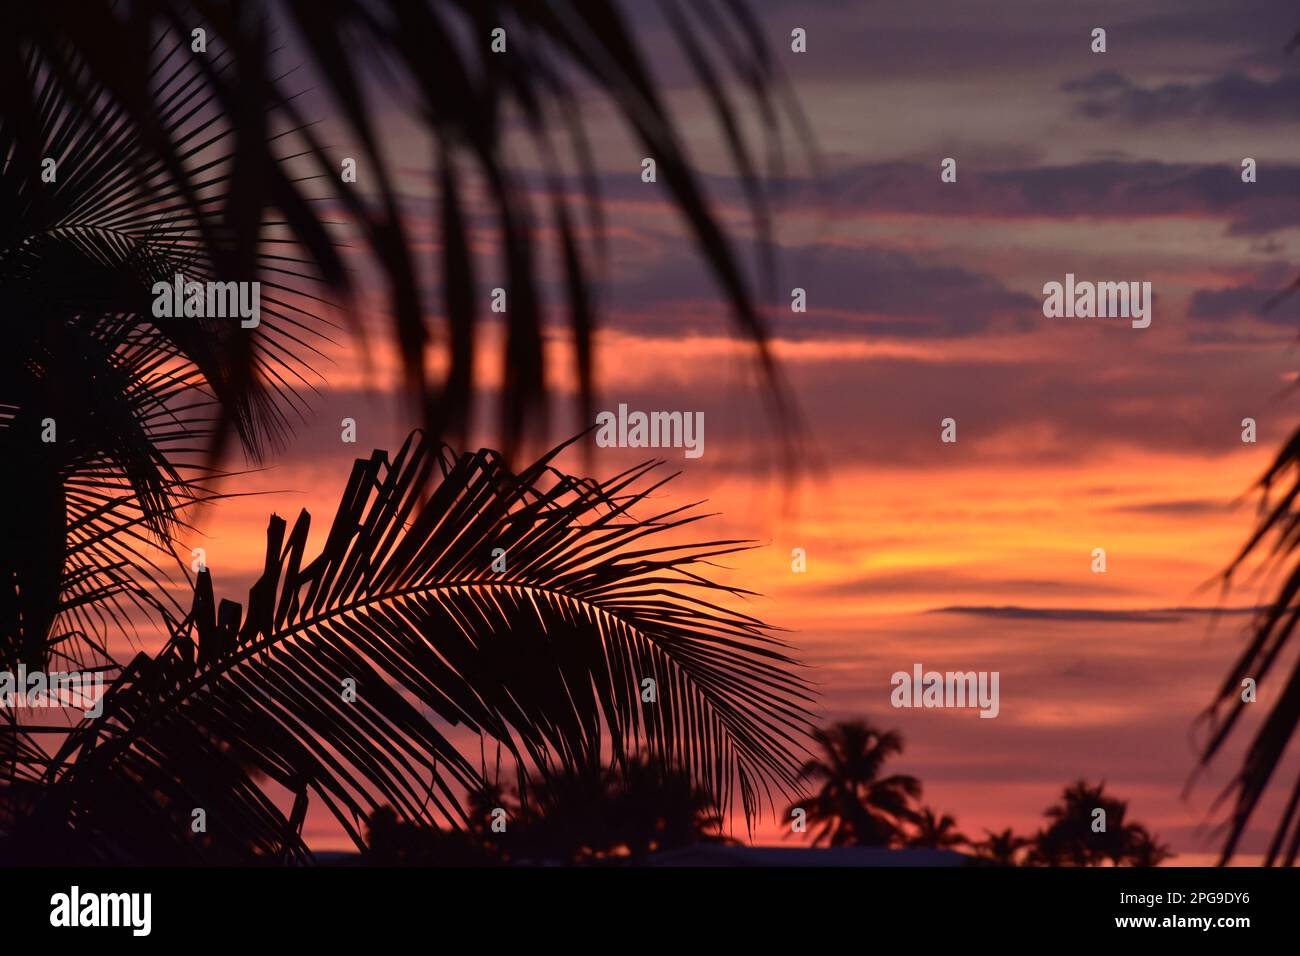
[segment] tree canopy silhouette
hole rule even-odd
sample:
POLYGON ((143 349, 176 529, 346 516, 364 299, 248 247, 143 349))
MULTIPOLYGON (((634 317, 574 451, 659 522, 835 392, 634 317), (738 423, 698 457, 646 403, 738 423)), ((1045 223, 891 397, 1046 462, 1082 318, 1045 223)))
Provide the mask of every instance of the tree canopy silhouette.
POLYGON ((1115 866, 1155 866, 1172 856, 1167 846, 1160 843, 1143 825, 1127 820, 1128 803, 1105 794, 1105 783, 1096 785, 1080 780, 1064 788, 1060 802, 1044 811, 1049 823, 1034 838, 1028 861, 1034 864, 1054 866, 1098 866, 1108 863, 1115 866))
POLYGON ((921 786, 916 778, 906 775, 882 775, 885 763, 903 751, 903 741, 897 732, 880 730, 863 721, 837 723, 811 734, 821 753, 805 763, 800 771, 801 783, 819 785, 818 791, 787 809, 787 818, 794 809, 803 808, 814 831, 813 844, 827 843, 832 846, 882 846, 899 845, 906 841, 905 825, 914 819, 912 801, 920 796, 921 786))
POLYGON ((938 815, 931 807, 924 807, 914 813, 912 821, 913 828, 907 839, 907 846, 934 849, 948 849, 970 845, 971 841, 957 829, 956 820, 949 814, 938 815))
POLYGON ((479 819, 474 828, 480 844, 509 862, 537 864, 640 863, 655 852, 706 843, 727 843, 725 822, 709 792, 698 786, 687 772, 667 766, 644 753, 633 754, 621 765, 575 767, 558 774, 530 776, 508 797, 500 787, 490 788, 474 797, 479 819), (492 811, 505 811, 503 832, 486 825, 492 811))
POLYGON ((1015 834, 1012 828, 1007 828, 999 832, 985 830, 986 838, 973 845, 980 859, 997 865, 1008 866, 1018 865, 1024 851, 1033 841, 1029 838, 1015 834))

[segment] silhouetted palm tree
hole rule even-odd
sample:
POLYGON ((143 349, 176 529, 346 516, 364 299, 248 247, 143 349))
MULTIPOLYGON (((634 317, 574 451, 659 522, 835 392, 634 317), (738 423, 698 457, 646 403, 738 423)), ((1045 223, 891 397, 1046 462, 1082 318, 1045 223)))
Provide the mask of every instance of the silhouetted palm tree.
MULTIPOLYGON (((202 153, 207 161, 180 182, 158 163, 104 88, 78 74, 85 102, 70 99, 46 61, 26 47, 22 59, 5 60, 0 121, 0 303, 8 319, 6 348, 0 351, 0 457, 10 465, 0 472, 0 666, 42 668, 55 647, 61 659, 102 664, 110 660, 102 647, 109 632, 121 632, 133 611, 143 609, 171 626, 185 611, 167 598, 157 552, 169 553, 184 507, 208 494, 202 482, 211 453, 231 433, 255 458, 284 435, 286 417, 299 402, 292 383, 310 381, 304 360, 327 327, 282 301, 276 290, 293 281, 302 263, 272 245, 254 251, 253 269, 269 287, 256 336, 234 321, 205 316, 154 316, 152 285, 181 273, 191 280, 227 277, 233 248, 220 200, 231 192, 231 133, 191 118, 211 99, 186 84, 185 66, 165 57, 155 78, 159 122, 167 124, 175 150, 202 153), (41 157, 58 158, 49 183, 41 179, 41 157), (14 105, 25 94, 35 99, 29 113, 14 105), (194 209, 185 204, 188 190, 201 194, 194 209)), ((13 41, 6 10, 5 59, 13 41)))
POLYGON ((1160 843, 1156 837, 1148 832, 1146 828, 1139 824, 1132 824, 1125 830, 1126 846, 1120 859, 1116 864, 1126 863, 1135 867, 1153 867, 1158 866, 1175 855, 1168 845, 1160 843))
POLYGON ((731 842, 724 834, 724 818, 708 792, 697 785, 688 773, 668 768, 650 759, 634 758, 623 768, 610 768, 606 771, 615 789, 610 814, 618 842, 625 847, 632 862, 641 861, 651 853, 689 846, 731 842))
POLYGON ((973 845, 980 859, 999 865, 1012 866, 1017 865, 1023 850, 1033 842, 1028 838, 1015 834, 1011 828, 1007 828, 1000 832, 985 830, 986 838, 973 845))
MULTIPOLYGON (((575 352, 582 419, 591 421, 594 310, 589 276, 604 264, 601 176, 583 118, 590 110, 582 98, 605 98, 637 144, 627 175, 638 176, 642 156, 655 159, 658 186, 681 213, 691 237, 732 305, 737 327, 756 347, 760 363, 774 383, 766 327, 730 242, 710 211, 685 145, 623 8, 613 0, 561 5, 504 0, 288 0, 284 3, 165 0, 51 2, 7 7, 0 42, 5 111, 21 134, 32 134, 43 95, 24 66, 35 58, 54 83, 56 101, 80 109, 107 96, 147 159, 178 191, 175 204, 196 220, 202 240, 226 231, 233 240, 217 271, 256 280, 258 250, 273 231, 302 249, 314 273, 345 295, 353 284, 327 223, 331 206, 356 224, 387 284, 393 334, 407 382, 433 433, 464 434, 475 383, 475 329, 486 316, 476 285, 481 273, 469 237, 480 216, 490 217, 499 233, 504 273, 495 283, 510 292, 501 389, 501 428, 507 448, 541 416, 547 397, 544 339, 543 262, 535 237, 553 234, 575 352), (393 157, 374 117, 395 103, 425 126, 429 179, 437 197, 428 210, 439 231, 442 323, 424 307, 418 262, 395 173, 411 156, 393 157), (203 189, 191 145, 174 139, 172 100, 159 89, 159 72, 180 69, 197 104, 210 104, 211 121, 232 132, 231 164, 240 188, 213 196, 203 189), (352 144, 342 149, 322 142, 299 95, 313 82, 352 144), (523 146, 532 149, 540 174, 526 176, 506 159, 523 146), (430 380, 429 347, 445 349, 446 375, 430 380), (359 184, 343 183, 339 163, 345 155, 358 160, 359 184), (467 198, 475 185, 484 191, 483 211, 467 198), (193 50, 198 29, 205 30, 206 52, 193 50)), ((783 170, 778 131, 784 122, 797 123, 803 143, 811 140, 756 20, 743 4, 670 4, 658 8, 713 112, 762 241, 769 235, 760 147, 767 145, 774 173, 783 170), (758 142, 737 112, 742 103, 752 105, 762 131, 758 142)), ((45 142, 21 135, 14 145, 24 176, 39 170, 45 142)))
POLYGON ((916 778, 906 775, 881 776, 885 762, 903 751, 902 738, 894 731, 883 732, 862 721, 836 723, 828 728, 814 731, 812 736, 820 748, 821 756, 808 761, 799 772, 801 780, 821 786, 815 794, 787 809, 787 817, 796 809, 803 808, 814 829, 813 844, 827 843, 832 846, 889 846, 905 842, 904 824, 914 819, 911 801, 920 797, 921 787, 916 778))
POLYGON ((467 830, 443 830, 402 820, 391 807, 385 806, 372 812, 367 819, 366 844, 363 860, 370 865, 391 866, 488 866, 501 862, 497 855, 475 841, 467 830))
POLYGON ((707 843, 729 842, 723 833, 723 819, 713 798, 684 772, 665 767, 657 761, 638 754, 621 766, 583 769, 528 781, 516 801, 508 837, 502 843, 509 858, 514 861, 580 863, 598 861, 640 862, 654 852, 707 843))
POLYGON ((1044 811, 1050 823, 1035 836, 1029 858, 1032 864, 1052 866, 1099 866, 1104 864, 1142 866, 1156 865, 1172 855, 1167 846, 1161 844, 1140 824, 1126 822, 1127 803, 1106 795, 1104 783, 1095 786, 1080 780, 1064 788, 1061 801, 1044 811))
MULTIPOLYGON (((454 724, 497 742, 520 767, 560 782, 595 765, 610 747, 620 771, 634 752, 674 767, 721 812, 757 813, 767 792, 794 792, 799 764, 789 748, 808 718, 805 684, 761 621, 717 606, 716 595, 736 592, 701 577, 697 566, 747 547, 743 541, 655 544, 695 518, 680 509, 645 516, 651 462, 604 482, 569 477, 550 465, 560 448, 516 475, 491 451, 455 456, 415 436, 392 458, 381 452, 357 462, 320 554, 307 558, 310 517, 304 510, 292 527, 272 516, 264 568, 245 605, 214 599, 211 572, 201 571, 193 610, 160 654, 137 656, 108 690, 102 716, 77 725, 26 795, 26 812, 0 835, 0 853, 12 858, 177 861, 306 858, 301 829, 310 800, 320 801, 361 849, 366 843, 356 824, 387 803, 403 822, 469 828, 462 794, 482 787, 480 772, 443 732, 454 724), (189 825, 195 808, 205 811, 207 832, 197 836, 189 825), (657 701, 641 702, 644 679, 658 682, 657 701), (275 790, 293 797, 287 815, 271 797, 275 790), (496 548, 506 552, 506 571, 493 568, 496 548)), ((675 820, 643 828, 668 837, 679 831, 675 820)))
POLYGON ((907 846, 922 848, 945 849, 961 846, 969 846, 971 841, 956 829, 955 819, 947 814, 938 817, 931 807, 924 807, 914 813, 911 820, 913 829, 907 838, 907 846))
POLYGON ((492 780, 484 780, 471 790, 466 799, 467 826, 464 831, 467 837, 481 849, 491 853, 496 859, 504 859, 505 853, 501 834, 493 830, 496 813, 511 806, 511 797, 508 789, 499 778, 499 766, 498 777, 492 780))
MULTIPOLYGON (((169 631, 180 627, 186 608, 170 595, 168 563, 186 506, 209 497, 212 456, 230 434, 254 457, 275 443, 296 403, 294 382, 310 382, 303 359, 324 329, 273 292, 293 282, 302 264, 272 244, 248 247, 254 270, 268 288, 256 338, 232 322, 196 316, 169 319, 152 315, 152 284, 182 272, 191 280, 228 277, 238 258, 222 198, 234 193, 230 132, 196 117, 212 106, 213 95, 186 83, 185 64, 162 55, 151 78, 158 123, 179 157, 203 157, 182 170, 161 162, 119 101, 84 66, 61 73, 21 31, 18 8, 6 8, 0 38, 0 304, 7 318, 8 341, 0 357, 0 549, 0 669, 93 669, 121 673, 107 644, 132 636, 143 617, 169 631)), ((16 709, 0 708, 0 822, 0 833, 29 818, 56 766, 16 709)), ((88 6, 63 10, 70 22, 95 12, 88 6)))
MULTIPOLYGON (((480 320, 469 235, 475 210, 463 208, 467 180, 481 180, 505 250, 504 286, 511 294, 501 388, 503 437, 507 449, 542 412, 546 398, 539 260, 534 205, 549 206, 564 273, 584 421, 591 421, 593 307, 588 278, 602 232, 599 181, 573 87, 608 98, 649 155, 769 371, 764 327, 728 241, 709 210, 674 125, 618 5, 600 0, 559 13, 542 4, 503 2, 484 7, 447 0, 337 0, 284 4, 85 0, 10 6, 0 36, 0 293, 14 332, 0 369, 0 453, 24 466, 5 471, 0 498, 25 505, 0 509, 0 631, 5 660, 37 661, 55 639, 75 654, 91 654, 104 604, 124 600, 157 612, 160 593, 138 536, 167 551, 178 508, 206 492, 191 485, 193 456, 220 451, 233 432, 254 459, 276 445, 316 377, 308 364, 330 326, 311 314, 319 280, 346 295, 352 284, 329 226, 330 202, 357 224, 389 286, 396 343, 409 385, 433 434, 463 432, 474 384, 474 327, 480 320), (410 114, 428 124, 441 246, 444 337, 418 294, 419 272, 371 106, 392 103, 397 88, 407 91, 410 114), (151 282, 182 272, 191 280, 262 280, 267 292, 263 324, 253 333, 213 320, 157 321, 148 311, 151 282), (341 181, 338 150, 322 145, 300 110, 301 74, 274 61, 271 36, 315 70, 365 166, 364 188, 341 181), (550 172, 539 195, 505 160, 515 112, 550 172), (428 381, 429 347, 445 344, 448 370, 442 381, 428 381), (490 49, 497 26, 510 34, 505 54, 490 49), (58 443, 40 440, 47 418, 58 424, 58 443), (578 223, 584 217, 597 248, 585 249, 578 223), (55 181, 42 181, 44 159, 58 161, 55 181), (206 30, 207 49, 195 51, 195 30, 206 30), (586 192, 581 213, 569 197, 586 192)), ((799 120, 756 23, 740 3, 717 8, 667 8, 669 27, 702 80, 763 236, 766 232, 765 190, 727 78, 737 79, 774 137, 782 115, 799 120)))
MULTIPOLYGON (((408 710, 383 693, 368 718, 407 721, 390 754, 373 737, 396 731, 313 701, 297 676, 273 672, 271 646, 292 657, 317 623, 312 676, 373 656, 362 676, 386 677, 399 652, 387 643, 413 602, 390 593, 358 633, 333 619, 327 603, 370 583, 366 568, 320 559, 308 567, 337 581, 300 577, 306 517, 289 536, 278 518, 269 529, 267 572, 243 609, 214 599, 210 576, 200 572, 192 611, 170 603, 154 549, 170 553, 186 506, 211 495, 203 481, 232 435, 254 460, 277 445, 317 377, 309 364, 330 326, 312 313, 320 282, 346 297, 353 287, 327 220, 332 205, 357 224, 388 284, 394 334, 409 387, 434 432, 463 431, 475 382, 476 268, 469 237, 477 213, 464 199, 468 182, 481 181, 506 254, 502 285, 510 290, 501 403, 502 439, 511 447, 545 405, 537 205, 547 208, 558 243, 584 419, 591 408, 592 274, 602 228, 598 180, 573 89, 580 83, 610 99, 646 152, 770 374, 764 327, 730 245, 710 213, 672 121, 618 7, 600 0, 559 14, 542 4, 334 0, 275 6, 160 0, 13 5, 0 32, 0 298, 14 331, 0 368, 0 600, 0 664, 65 658, 115 674, 112 744, 94 727, 80 726, 52 760, 10 710, 0 716, 0 839, 81 820, 77 838, 104 858, 166 859, 189 853, 295 855, 308 792, 317 793, 360 844, 361 791, 377 786, 405 818, 459 814, 442 775, 472 788, 482 781, 408 710), (400 86, 430 131, 443 315, 429 316, 388 156, 370 119, 376 66, 386 71, 383 102, 400 86), (251 334, 226 321, 161 321, 150 312, 151 284, 181 272, 189 280, 262 281, 262 324, 251 334), (354 138, 366 188, 341 183, 338 151, 318 142, 289 77, 268 52, 276 29, 310 65, 354 138), (164 652, 120 667, 104 646, 144 610, 175 635, 164 652), (290 716, 216 693, 255 666, 239 648, 258 641, 261 680, 287 681, 290 716), (509 118, 517 112, 548 171, 540 201, 506 162, 509 118), (222 823, 200 841, 169 831, 185 806, 197 806, 194 779, 222 823), (286 818, 251 780, 260 773, 298 797, 286 818), (275 594, 291 577, 322 601, 305 620, 297 594, 275 594), (429 345, 446 345, 446 377, 427 379, 429 345), (408 781, 427 770, 438 798, 415 800, 408 781), (509 53, 491 54, 488 34, 499 25, 509 30, 509 53), (207 30, 207 51, 190 48, 193 29, 207 30), (58 160, 53 182, 40 179, 45 158, 58 160), (132 848, 119 841, 133 826, 142 832, 132 848), (56 442, 42 440, 47 419, 58 429, 56 442)), ((753 812, 765 782, 789 774, 738 716, 696 726, 695 711, 644 719, 613 690, 638 654, 674 676, 683 664, 655 645, 678 621, 655 621, 641 634, 617 615, 589 620, 603 641, 635 637, 637 648, 597 667, 594 692, 539 728, 515 700, 485 704, 520 674, 464 673, 433 655, 424 662, 435 671, 395 681, 439 714, 476 710, 481 733, 509 741, 519 759, 545 762, 547 747, 591 746, 600 718, 629 740, 640 731, 660 746, 684 732, 702 748, 691 770, 712 795, 753 812), (433 690, 457 672, 462 700, 433 690)), ((716 44, 774 132, 781 84, 760 34, 742 6, 670 9, 668 23, 705 83, 763 236, 764 196, 750 144, 733 120, 735 101, 701 45, 716 44)), ((691 690, 720 714, 736 706, 735 681, 766 680, 777 656, 753 664, 717 647, 689 664, 744 671, 691 690)), ((488 603, 514 622, 558 597, 524 590, 488 603)), ((458 629, 493 618, 478 596, 443 622, 458 629)), ((331 546, 348 550, 358 529, 336 524, 331 546)), ((401 557, 413 567, 444 559, 409 549, 401 557)))

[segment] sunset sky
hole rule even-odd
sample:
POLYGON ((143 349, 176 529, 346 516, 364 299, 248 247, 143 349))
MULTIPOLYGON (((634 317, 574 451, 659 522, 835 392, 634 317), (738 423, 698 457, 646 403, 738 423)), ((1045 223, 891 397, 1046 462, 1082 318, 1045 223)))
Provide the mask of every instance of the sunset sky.
MULTIPOLYGON (((752 222, 716 122, 662 20, 638 13, 639 35, 707 190, 767 308, 775 351, 804 423, 808 468, 795 480, 786 475, 748 347, 734 337, 726 304, 661 186, 640 181, 641 152, 598 97, 582 115, 600 167, 609 242, 597 355, 598 409, 704 411, 705 455, 695 460, 665 449, 666 467, 683 472, 664 494, 673 504, 707 498, 704 535, 752 539, 760 546, 718 571, 720 581, 761 592, 748 608, 781 629, 819 687, 825 720, 861 717, 903 733, 907 750, 893 769, 920 777, 926 802, 979 838, 985 828, 1033 831, 1066 782, 1099 779, 1180 854, 1175 863, 1205 862, 1217 847, 1211 802, 1236 767, 1237 747, 1183 795, 1195 763, 1198 716, 1239 648, 1244 615, 1208 610, 1254 606, 1261 582, 1244 581, 1225 597, 1212 584, 1252 528, 1252 484, 1296 422, 1294 301, 1261 316, 1257 307, 1300 272, 1300 159, 1295 152, 1300 60, 1282 53, 1300 14, 1276 0, 1047 3, 765 2, 752 5, 817 141, 788 124, 780 134, 786 161, 772 206, 776 273, 759 275, 752 222), (999 670, 1002 712, 992 721, 968 711, 893 710, 889 675, 919 662, 932 670, 999 670), (1155 297, 1151 328, 1134 330, 1125 319, 1044 319, 1042 286, 1067 274, 1094 281, 1151 281, 1155 297), (808 53, 790 52, 790 30, 807 30, 808 53), (1258 444, 1242 444, 1242 418, 1258 421, 1258 444), (807 290, 807 313, 790 312, 791 288, 807 290), (1107 53, 1090 52, 1092 28, 1107 29, 1107 53), (957 159, 958 182, 939 181, 944 157, 957 159), (957 420, 957 443, 940 442, 940 421, 957 420), (1258 182, 1241 182, 1242 158, 1258 161, 1258 182), (791 572, 791 549, 806 549, 807 573, 791 572), (1091 572, 1093 548, 1107 550, 1107 573, 1091 572)), ((343 334, 322 363, 312 413, 289 446, 225 490, 261 493, 208 507, 198 521, 219 594, 238 598, 260 564, 267 515, 308 509, 325 525, 355 456, 397 444, 411 425, 383 339, 371 336, 368 365, 343 334), (358 420, 358 444, 340 443, 339 420, 358 420)), ((385 148, 401 166, 415 233, 434 262, 428 154, 395 100, 385 148)), ((550 438, 576 433, 565 326, 556 312, 550 438)), ((590 447, 565 463, 605 475, 653 453, 590 447)), ((491 223, 478 233, 483 302, 497 283, 491 223)), ((1277 801, 1257 819, 1244 846, 1247 861, 1263 850, 1277 801)), ((342 835, 322 812, 308 822, 317 847, 343 846, 342 835)), ((484 399, 501 372, 491 329, 483 340, 484 399)), ((379 289, 361 299, 365 325, 381 330, 383 299, 379 289)), ((779 841, 785 825, 767 816, 756 831, 759 842, 779 841)), ((495 444, 494 416, 479 420, 474 442, 495 444)))

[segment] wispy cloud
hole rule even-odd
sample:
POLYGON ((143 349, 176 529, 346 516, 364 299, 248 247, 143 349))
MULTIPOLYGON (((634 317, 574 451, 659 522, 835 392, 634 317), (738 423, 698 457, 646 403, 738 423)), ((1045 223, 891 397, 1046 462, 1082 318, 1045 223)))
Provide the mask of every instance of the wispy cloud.
POLYGON ((1257 608, 1221 608, 1183 607, 1147 610, 1074 608, 1037 608, 1013 606, 953 606, 934 609, 928 613, 943 614, 954 614, 1006 619, 1027 620, 1161 624, 1177 623, 1193 615, 1251 614, 1256 612, 1257 608))
POLYGON ((1202 81, 1143 85, 1115 71, 1103 71, 1066 82, 1061 88, 1076 98, 1075 108, 1079 115, 1094 119, 1117 119, 1134 123, 1167 123, 1194 120, 1224 120, 1236 123, 1294 123, 1296 103, 1300 96, 1300 72, 1284 73, 1272 79, 1261 80, 1240 72, 1233 72, 1202 81))

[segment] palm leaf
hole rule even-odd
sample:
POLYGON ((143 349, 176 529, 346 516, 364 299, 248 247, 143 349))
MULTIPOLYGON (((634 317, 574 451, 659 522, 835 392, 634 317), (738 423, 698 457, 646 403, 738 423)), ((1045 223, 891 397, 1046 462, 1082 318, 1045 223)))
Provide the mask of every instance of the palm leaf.
POLYGON ((517 759, 519 774, 591 771, 607 757, 618 767, 643 747, 658 764, 687 773, 724 812, 739 808, 749 817, 795 786, 809 695, 791 660, 758 620, 721 607, 715 597, 742 593, 711 581, 697 569, 745 546, 743 542, 664 543, 659 539, 699 519, 682 507, 640 519, 632 515, 663 482, 646 483, 652 462, 603 482, 575 479, 551 466, 562 446, 517 475, 492 451, 455 455, 413 435, 394 457, 379 452, 356 463, 319 555, 305 556, 312 518, 304 511, 293 525, 271 518, 264 571, 242 606, 214 600, 209 573, 201 573, 193 612, 157 658, 140 657, 113 686, 103 716, 70 738, 50 769, 48 819, 73 819, 97 842, 122 850, 132 829, 162 820, 186 853, 201 853, 185 824, 193 807, 205 807, 231 830, 222 846, 241 846, 258 856, 300 855, 301 841, 292 820, 269 812, 265 791, 231 769, 249 767, 298 797, 297 827, 310 797, 320 799, 361 848, 363 820, 389 803, 407 820, 464 827, 463 794, 482 785, 481 773, 445 732, 450 725, 499 742, 517 759), (658 701, 642 703, 643 679, 657 681, 658 701), (506 571, 493 571, 496 548, 505 549, 506 571), (341 693, 347 680, 356 681, 355 702, 341 693))
POLYGON ((321 323, 285 301, 308 278, 306 261, 281 253, 274 240, 253 247, 267 295, 256 336, 231 321, 202 317, 153 317, 152 284, 183 272, 189 280, 232 279, 234 235, 225 209, 235 178, 231 126, 211 116, 214 95, 195 83, 195 66, 176 44, 156 43, 157 63, 144 80, 156 110, 151 119, 177 156, 171 167, 146 146, 128 112, 65 41, 23 43, 21 30, 4 32, 0 48, 0 299, 5 305, 10 347, 0 353, 0 456, 13 463, 0 482, 0 660, 39 666, 57 645, 75 660, 100 654, 110 624, 123 631, 123 599, 152 614, 164 606, 164 590, 148 550, 172 551, 180 510, 210 493, 201 483, 225 434, 233 433, 257 457, 285 433, 288 415, 305 407, 298 392, 313 381, 303 358, 316 352, 321 323), (46 184, 37 173, 42 156, 58 159, 56 179, 46 184), (57 441, 42 441, 43 421, 57 423, 57 441))
MULTIPOLYGON (((597 257, 603 249, 598 174, 583 122, 584 96, 593 92, 611 103, 660 172, 664 187, 729 301, 738 330, 751 342, 773 390, 768 396, 777 415, 789 414, 767 346, 767 330, 749 283, 692 167, 685 144, 626 17, 614 0, 551 4, 493 0, 292 0, 280 6, 185 0, 145 0, 127 5, 95 0, 70 5, 54 1, 13 11, 10 50, 38 49, 76 103, 91 99, 84 87, 93 80, 108 93, 149 163, 172 181, 175 205, 196 218, 204 246, 220 232, 204 214, 207 202, 187 171, 188 150, 174 141, 152 81, 161 53, 146 38, 179 49, 190 91, 234 124, 232 155, 240 186, 221 201, 222 224, 237 240, 218 261, 225 271, 254 268, 249 256, 271 209, 317 275, 345 294, 352 283, 315 201, 323 189, 360 229, 387 286, 392 325, 407 383, 432 433, 464 434, 475 383, 470 330, 484 320, 463 280, 472 224, 458 207, 457 187, 471 173, 485 185, 504 254, 502 285, 510 289, 501 396, 502 439, 507 449, 543 419, 547 392, 544 347, 543 257, 533 248, 540 225, 527 181, 506 159, 517 117, 545 169, 575 355, 582 418, 590 420, 593 375, 590 353, 594 328, 588 254, 579 248, 568 182, 577 180, 597 257), (442 222, 442 264, 457 267, 443 276, 442 300, 449 360, 443 380, 430 380, 427 350, 444 344, 442 329, 427 314, 394 171, 372 116, 402 90, 412 114, 423 119, 433 137, 435 222, 442 222), (355 145, 348 150, 368 169, 369 195, 339 181, 337 150, 318 140, 295 98, 303 84, 292 70, 279 73, 270 44, 279 42, 308 64, 355 145), (299 162, 287 163, 270 132, 288 126, 299 162), (189 31, 201 25, 209 34, 209 54, 188 55, 189 31), (492 53, 488 35, 498 26, 508 31, 507 53, 492 53), (315 183, 288 172, 294 166, 316 170, 315 183)), ((760 247, 768 246, 767 198, 754 147, 743 131, 742 104, 754 105, 778 174, 780 121, 794 122, 803 143, 812 141, 765 40, 744 5, 733 0, 709 0, 688 6, 666 1, 660 6, 708 100, 752 211, 760 247)), ((10 105, 17 116, 31 105, 19 95, 10 105)))
MULTIPOLYGON (((1243 680, 1253 678, 1258 688, 1270 687, 1271 706, 1253 735, 1240 768, 1220 797, 1232 802, 1221 859, 1225 863, 1232 857, 1268 786, 1279 769, 1300 724, 1300 660, 1293 664, 1289 674, 1275 674, 1292 642, 1300 615, 1300 566, 1290 562, 1300 543, 1300 512, 1295 508, 1300 491, 1300 431, 1289 439, 1260 480, 1259 518, 1252 536, 1223 575, 1225 585, 1231 582, 1248 557, 1261 556, 1266 568, 1281 567, 1284 573, 1272 601, 1257 613, 1248 642, 1235 661, 1204 716, 1211 731, 1200 756, 1200 766, 1206 766, 1234 734, 1248 706, 1242 695, 1243 680), (1280 485, 1282 491, 1275 499, 1272 494, 1280 485)), ((1300 855, 1300 777, 1293 783, 1265 855, 1266 864, 1294 865, 1300 855)))

